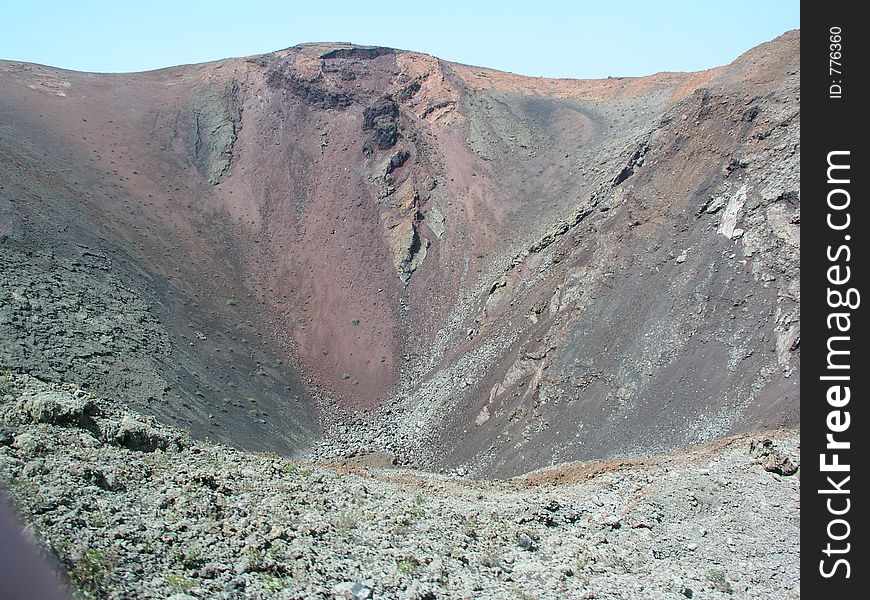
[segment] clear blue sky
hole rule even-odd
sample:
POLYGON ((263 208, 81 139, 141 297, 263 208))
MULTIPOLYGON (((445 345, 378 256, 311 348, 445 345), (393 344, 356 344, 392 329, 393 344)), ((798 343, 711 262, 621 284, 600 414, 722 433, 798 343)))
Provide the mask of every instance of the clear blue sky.
POLYGON ((518 1, 430 0, 419 2, 397 0, 195 1, 0 0, 0 59, 27 61, 79 70, 111 72, 144 70, 268 52, 308 41, 345 41, 425 52, 452 61, 538 76, 589 78, 644 75, 663 70, 678 71, 697 70, 727 63, 749 48, 799 26, 799 0, 604 0, 518 1))

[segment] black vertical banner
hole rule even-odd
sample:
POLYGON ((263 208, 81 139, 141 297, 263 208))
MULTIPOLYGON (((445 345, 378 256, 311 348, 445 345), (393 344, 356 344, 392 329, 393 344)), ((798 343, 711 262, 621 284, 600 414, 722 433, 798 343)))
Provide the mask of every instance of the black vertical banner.
POLYGON ((801 587, 804 598, 865 598, 870 588, 870 567, 867 550, 870 540, 866 525, 868 477, 868 385, 870 371, 865 346, 868 342, 866 322, 870 291, 866 285, 868 267, 866 241, 870 225, 867 207, 867 119, 870 96, 867 92, 868 24, 859 14, 860 3, 804 2, 801 13, 801 101, 802 123, 801 197, 805 205, 801 244, 802 352, 801 442, 801 587))

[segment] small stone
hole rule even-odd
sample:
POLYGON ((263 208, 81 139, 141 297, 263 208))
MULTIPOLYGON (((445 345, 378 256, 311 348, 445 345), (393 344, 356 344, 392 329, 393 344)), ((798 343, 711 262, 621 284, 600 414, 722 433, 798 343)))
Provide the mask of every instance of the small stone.
POLYGON ((234 566, 233 572, 237 575, 241 575, 245 573, 250 569, 250 563, 246 560, 242 560, 234 566))
POLYGON ((96 405, 91 401, 78 396, 57 392, 47 392, 28 399, 23 406, 24 410, 34 422, 65 426, 89 427, 92 423, 92 417, 98 413, 96 405))
POLYGON ((32 460, 26 464, 21 469, 21 476, 29 479, 33 479, 45 472, 45 466, 41 460, 32 460))
POLYGON ((790 459, 789 457, 777 452, 773 452, 762 459, 761 463, 764 469, 775 474, 789 476, 794 475, 799 470, 799 465, 790 459))
POLYGON ((517 535, 517 545, 524 550, 529 551, 533 551, 537 549, 537 543, 527 534, 522 532, 517 535))
POLYGON ((27 432, 23 432, 16 435, 13 444, 13 446, 26 454, 32 455, 41 452, 45 447, 44 443, 33 435, 27 432))
POLYGON ((374 584, 372 580, 361 580, 363 581, 352 582, 346 581, 335 585, 332 589, 332 595, 334 599, 353 600, 368 600, 372 595, 374 584))

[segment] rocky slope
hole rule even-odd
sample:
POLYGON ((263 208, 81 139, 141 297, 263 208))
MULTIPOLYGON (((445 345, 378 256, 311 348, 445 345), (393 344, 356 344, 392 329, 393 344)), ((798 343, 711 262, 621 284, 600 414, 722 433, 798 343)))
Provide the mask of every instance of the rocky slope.
POLYGON ((680 448, 738 432, 799 423, 799 33, 790 32, 745 54, 730 65, 699 73, 583 81, 526 78, 391 49, 315 43, 255 57, 127 75, 96 75, 0 61, 0 366, 87 387, 193 433, 242 448, 329 457, 388 452, 405 464, 502 478, 563 461, 641 455, 680 448))
POLYGON ((304 463, 269 453, 249 453, 210 443, 193 441, 186 432, 166 427, 119 404, 69 385, 4 373, 0 379, 0 479, 30 525, 26 530, 84 598, 352 598, 356 599, 511 598, 799 598, 799 491, 797 434, 792 430, 742 436, 670 455, 634 461, 567 464, 503 482, 483 482, 410 471, 304 463))

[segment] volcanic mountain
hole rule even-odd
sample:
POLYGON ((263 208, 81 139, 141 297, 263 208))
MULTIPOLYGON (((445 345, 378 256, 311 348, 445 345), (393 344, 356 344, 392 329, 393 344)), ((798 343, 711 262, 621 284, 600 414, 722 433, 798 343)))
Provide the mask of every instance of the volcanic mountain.
POLYGON ((115 398, 202 438, 288 455, 351 456, 501 478, 563 461, 643 455, 680 448, 738 432, 799 424, 799 277, 799 32, 789 32, 724 66, 706 71, 599 80, 545 80, 452 63, 419 53, 344 44, 307 44, 264 55, 132 74, 91 74, 15 62, 0 62, 0 366, 48 380, 71 382, 115 398))

